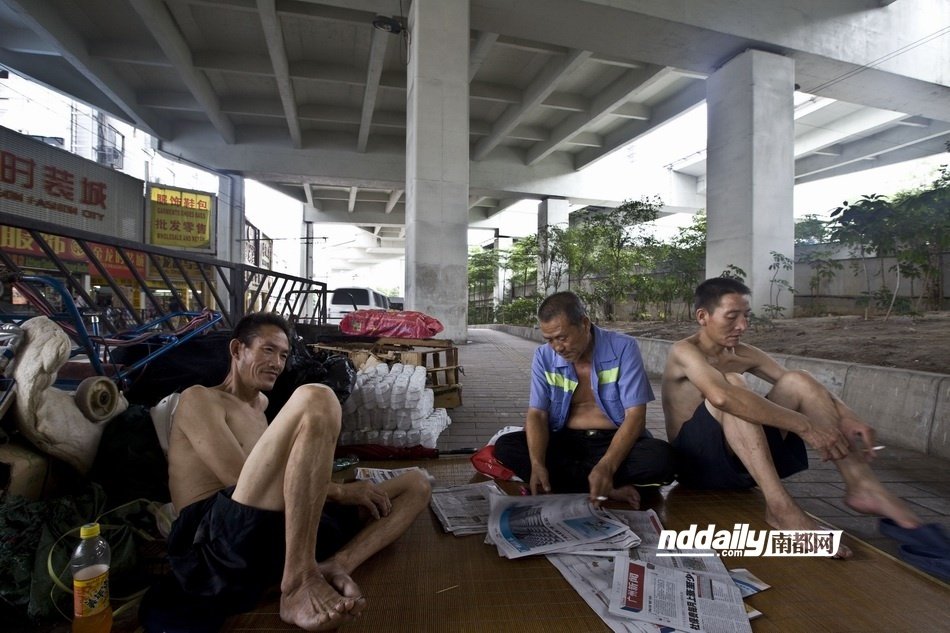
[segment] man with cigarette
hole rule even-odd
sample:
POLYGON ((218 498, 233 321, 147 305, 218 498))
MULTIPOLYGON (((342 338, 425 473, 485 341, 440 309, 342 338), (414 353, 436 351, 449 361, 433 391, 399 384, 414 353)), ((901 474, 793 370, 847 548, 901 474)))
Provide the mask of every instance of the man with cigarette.
POLYGON ((592 502, 598 504, 609 499, 627 503, 637 509, 641 498, 636 486, 656 486, 671 482, 674 474, 672 451, 668 443, 652 437, 646 429, 646 406, 654 397, 635 339, 624 334, 602 330, 592 324, 580 299, 572 292, 558 292, 546 298, 538 309, 539 327, 546 344, 537 350, 533 359, 530 398, 524 431, 504 435, 496 441, 495 456, 529 484, 531 494, 554 492, 588 492, 592 502))
MULTIPOLYGON (((749 287, 734 279, 713 277, 696 287, 693 310, 700 330, 672 346, 663 375, 661 391, 668 436, 677 454, 677 478, 681 483, 694 487, 716 489, 760 488, 766 500, 766 521, 776 529, 817 529, 817 523, 797 505, 781 483, 781 479, 808 467, 805 443, 817 450, 824 460, 833 460, 846 484, 845 503, 858 512, 883 516, 901 529, 914 530, 922 523, 905 503, 884 487, 868 466, 874 455, 874 430, 807 372, 787 370, 762 350, 740 342, 751 316, 749 287), (773 385, 764 398, 750 389, 743 376, 747 372, 773 385)), ((852 552, 842 545, 836 557, 847 558, 852 552)))

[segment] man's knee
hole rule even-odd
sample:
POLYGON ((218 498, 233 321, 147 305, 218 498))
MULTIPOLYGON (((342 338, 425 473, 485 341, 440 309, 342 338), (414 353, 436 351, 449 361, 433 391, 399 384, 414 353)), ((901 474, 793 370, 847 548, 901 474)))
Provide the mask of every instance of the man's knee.
POLYGON ((405 494, 409 494, 412 498, 417 500, 423 506, 428 504, 431 497, 431 483, 426 473, 419 471, 410 471, 405 475, 407 478, 405 490, 405 494))
POLYGON ((513 432, 502 435, 498 438, 494 446, 494 456, 505 463, 505 457, 514 460, 527 451, 527 447, 526 436, 524 432, 513 432))
POLYGON ((800 411, 803 403, 812 402, 831 393, 812 374, 803 370, 791 370, 784 373, 777 381, 766 397, 787 407, 800 411))
POLYGON ((741 386, 739 387, 750 388, 744 376, 741 374, 733 372, 729 372, 724 375, 725 379, 731 384, 735 386, 741 386))
POLYGON ((291 405, 302 408, 308 412, 324 414, 330 416, 341 417, 341 407, 335 393, 328 387, 321 384, 312 383, 302 385, 296 388, 286 406, 291 405))
POLYGON ((334 392, 327 386, 316 384, 306 384, 298 387, 281 410, 276 420, 282 417, 289 417, 296 424, 301 425, 312 424, 315 430, 325 433, 339 434, 342 423, 342 410, 334 392))
POLYGON ((674 450, 668 442, 654 438, 642 438, 636 443, 630 457, 635 463, 638 468, 643 470, 643 484, 667 484, 674 480, 676 473, 676 458, 674 450))

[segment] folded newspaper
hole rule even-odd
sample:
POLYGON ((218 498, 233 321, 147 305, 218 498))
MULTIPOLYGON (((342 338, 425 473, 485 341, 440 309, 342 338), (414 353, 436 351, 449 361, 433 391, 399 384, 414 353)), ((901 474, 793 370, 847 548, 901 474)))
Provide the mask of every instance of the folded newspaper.
MULTIPOLYGON (((611 612, 609 608, 614 589, 615 558, 604 556, 583 556, 556 553, 547 555, 548 559, 608 627, 616 633, 656 633, 673 629, 670 624, 658 624, 643 611, 624 610, 621 616, 611 612)), ((671 557, 669 550, 657 550, 662 525, 654 510, 634 511, 612 510, 613 515, 629 525, 642 539, 640 546, 629 551, 626 559, 656 568, 665 567, 683 574, 687 572, 706 577, 716 576, 718 582, 729 583, 730 575, 720 558, 711 551, 676 552, 671 557)), ((706 621, 707 631, 749 631, 746 619, 754 617, 758 612, 744 608, 740 600, 739 607, 748 612, 743 615, 736 607, 735 594, 727 591, 722 593, 729 598, 725 607, 727 615, 719 622, 706 621)), ((686 597, 686 584, 679 585, 681 591, 674 599, 684 605, 686 597)), ((712 606, 714 611, 721 605, 702 603, 703 610, 708 612, 712 606)), ((668 605, 653 603, 657 608, 668 605)), ((676 586, 668 585, 675 592, 676 586)))
POLYGON ((556 494, 533 496, 490 496, 490 513, 488 525, 488 537, 497 548, 500 555, 511 559, 554 552, 592 552, 598 549, 610 551, 626 550, 640 542, 626 523, 613 517, 609 511, 593 506, 586 494, 556 494))
POLYGON ((434 477, 425 469, 420 467, 410 467, 395 469, 388 469, 364 467, 358 467, 355 474, 355 479, 360 480, 368 480, 375 484, 379 484, 411 471, 422 471, 430 481, 434 481, 434 477))
POLYGON ((711 633, 752 633, 740 591, 728 574, 706 573, 690 569, 676 569, 633 560, 627 556, 619 556, 614 558, 614 573, 610 596, 609 612, 616 615, 687 631, 711 633))
POLYGON ((445 531, 460 536, 464 535, 486 533, 490 509, 489 495, 505 495, 493 480, 452 487, 433 488, 430 506, 440 521, 445 531))

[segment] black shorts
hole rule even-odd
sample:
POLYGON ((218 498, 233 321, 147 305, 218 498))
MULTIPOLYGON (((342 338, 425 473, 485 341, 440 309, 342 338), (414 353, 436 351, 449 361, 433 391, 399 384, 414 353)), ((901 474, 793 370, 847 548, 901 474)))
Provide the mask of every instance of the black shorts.
MULTIPOLYGON (((709 411, 704 401, 696 409, 691 419, 684 423, 672 444, 677 460, 677 479, 683 484, 691 487, 709 489, 742 489, 754 487, 756 483, 739 458, 729 450, 721 425, 709 411)), ((789 432, 783 437, 780 429, 763 425, 773 462, 781 479, 806 469, 808 465, 806 448, 802 439, 794 433, 789 432)))
MULTIPOLYGON (((171 568, 183 590, 191 595, 223 598, 233 604, 252 608, 267 588, 279 583, 282 575, 285 553, 285 521, 283 512, 258 509, 235 501, 230 497, 235 487, 230 487, 184 508, 172 526, 168 539, 168 555, 171 568)), ((316 559, 321 560, 329 557, 349 541, 362 527, 357 508, 326 502, 318 531, 316 559)))

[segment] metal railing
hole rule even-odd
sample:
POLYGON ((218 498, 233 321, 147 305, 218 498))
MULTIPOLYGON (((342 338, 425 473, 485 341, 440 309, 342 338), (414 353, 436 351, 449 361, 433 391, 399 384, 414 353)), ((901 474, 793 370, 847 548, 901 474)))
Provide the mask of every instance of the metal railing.
MULTIPOLYGON (((262 268, 219 260, 210 256, 190 253, 109 237, 0 212, 0 265, 10 273, 50 275, 61 279, 77 304, 98 309, 101 326, 106 333, 116 334, 185 309, 198 311, 208 309, 221 312, 225 327, 232 327, 245 313, 262 310, 277 312, 295 324, 322 325, 326 323, 327 288, 324 283, 262 268), (96 280, 99 292, 88 291, 84 274, 96 280)), ((29 310, 26 306, 13 305, 5 295, 3 310, 29 310)), ((39 299, 51 303, 46 306, 56 312, 55 295, 39 299)), ((176 325, 168 320, 168 329, 176 325)))

